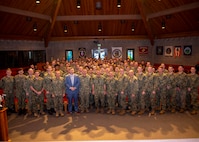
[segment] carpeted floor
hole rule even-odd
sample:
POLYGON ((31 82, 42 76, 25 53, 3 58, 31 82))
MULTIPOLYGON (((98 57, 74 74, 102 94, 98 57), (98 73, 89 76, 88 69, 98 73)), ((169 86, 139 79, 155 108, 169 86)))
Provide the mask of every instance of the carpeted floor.
POLYGON ((144 141, 149 140, 158 140, 156 141, 165 140, 175 140, 180 142, 180 140, 191 141, 199 141, 199 114, 195 115, 191 115, 187 112, 181 113, 176 112, 175 114, 169 113, 162 115, 157 114, 153 116, 148 115, 147 113, 141 116, 136 115, 132 117, 129 113, 123 116, 116 115, 100 114, 96 114, 93 112, 88 113, 83 113, 79 115, 72 114, 72 115, 67 114, 63 117, 56 118, 55 116, 44 115, 37 118, 30 116, 26 118, 23 116, 18 116, 17 114, 13 114, 8 117, 9 137, 11 141, 77 141, 100 140, 107 140, 112 141, 117 140, 121 141, 134 140, 140 140, 144 141))

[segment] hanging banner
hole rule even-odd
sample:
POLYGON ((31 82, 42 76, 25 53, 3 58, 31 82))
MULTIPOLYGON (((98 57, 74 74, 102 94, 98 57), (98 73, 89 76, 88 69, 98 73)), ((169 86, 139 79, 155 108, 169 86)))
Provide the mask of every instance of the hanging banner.
POLYGON ((175 46, 174 49, 174 57, 180 57, 181 55, 182 50, 181 46, 175 46))
POLYGON ((122 47, 112 47, 112 58, 122 58, 122 47))

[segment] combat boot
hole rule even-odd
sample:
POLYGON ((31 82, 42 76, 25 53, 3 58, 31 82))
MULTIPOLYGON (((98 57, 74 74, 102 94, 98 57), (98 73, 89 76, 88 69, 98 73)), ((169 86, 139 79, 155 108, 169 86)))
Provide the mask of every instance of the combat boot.
POLYGON ((88 113, 89 111, 87 107, 85 111, 88 113))
POLYGON ((35 115, 33 116, 38 117, 38 114, 36 113, 33 114, 35 115))
POLYGON ((164 114, 165 112, 165 110, 161 110, 160 113, 160 114, 164 114))
POLYGON ((189 113, 192 115, 198 114, 197 113, 197 111, 195 110, 193 110, 189 113))
POLYGON ((144 114, 145 110, 143 109, 139 111, 138 114, 139 115, 140 115, 144 114))
POLYGON ((111 109, 110 108, 107 112, 107 114, 110 114, 111 113, 111 109))
POLYGON ((176 109, 175 111, 175 108, 172 108, 171 111, 173 113, 175 113, 176 109))
POLYGON ((123 109, 122 109, 119 114, 122 115, 123 115, 127 112, 123 109))
POLYGON ((112 115, 115 115, 115 111, 116 110, 112 109, 112 115))
POLYGON ((63 117, 64 115, 64 114, 61 110, 60 112, 60 116, 63 117))
POLYGON ((84 113, 84 108, 82 108, 81 111, 81 113, 84 113))
POLYGON ((99 111, 99 107, 97 107, 96 111, 94 112, 99 113, 100 109, 99 111))
POLYGON ((137 112, 136 111, 132 111, 131 114, 132 115, 134 116, 137 112))
POLYGON ((155 110, 154 109, 151 111, 151 115, 154 115, 155 114, 155 110))
POLYGON ((46 113, 43 111, 39 112, 43 115, 46 113))
POLYGON ((59 115, 58 111, 56 111, 56 115, 54 116, 58 117, 59 115))

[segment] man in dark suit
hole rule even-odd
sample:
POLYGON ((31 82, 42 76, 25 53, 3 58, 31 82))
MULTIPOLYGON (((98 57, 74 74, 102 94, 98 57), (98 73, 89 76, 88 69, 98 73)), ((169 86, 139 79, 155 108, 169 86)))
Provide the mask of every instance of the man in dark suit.
POLYGON ((71 113, 72 113, 72 99, 74 99, 74 107, 75 113, 78 113, 79 112, 78 107, 78 98, 79 92, 80 80, 78 75, 74 74, 74 70, 72 67, 69 72, 69 75, 67 75, 65 80, 66 92, 68 100, 68 112, 71 113))

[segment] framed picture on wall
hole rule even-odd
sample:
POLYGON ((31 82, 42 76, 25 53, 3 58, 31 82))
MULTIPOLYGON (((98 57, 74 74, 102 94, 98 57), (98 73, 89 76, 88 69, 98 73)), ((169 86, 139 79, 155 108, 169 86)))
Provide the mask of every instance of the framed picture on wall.
POLYGON ((165 46, 165 56, 171 56, 169 57, 173 56, 173 46, 165 46))
POLYGON ((127 49, 127 59, 134 60, 135 60, 134 53, 134 49, 127 49))
POLYGON ((156 55, 163 55, 163 46, 157 46, 156 49, 156 55))
POLYGON ((139 53, 140 55, 147 54, 148 54, 148 46, 140 46, 139 49, 139 53))
POLYGON ((73 50, 65 50, 65 57, 66 61, 70 61, 73 60, 73 50))
POLYGON ((192 46, 191 45, 187 45, 185 46, 184 47, 184 51, 183 49, 184 55, 192 55, 192 46))
POLYGON ((79 48, 79 58, 85 58, 86 56, 86 48, 79 48))

